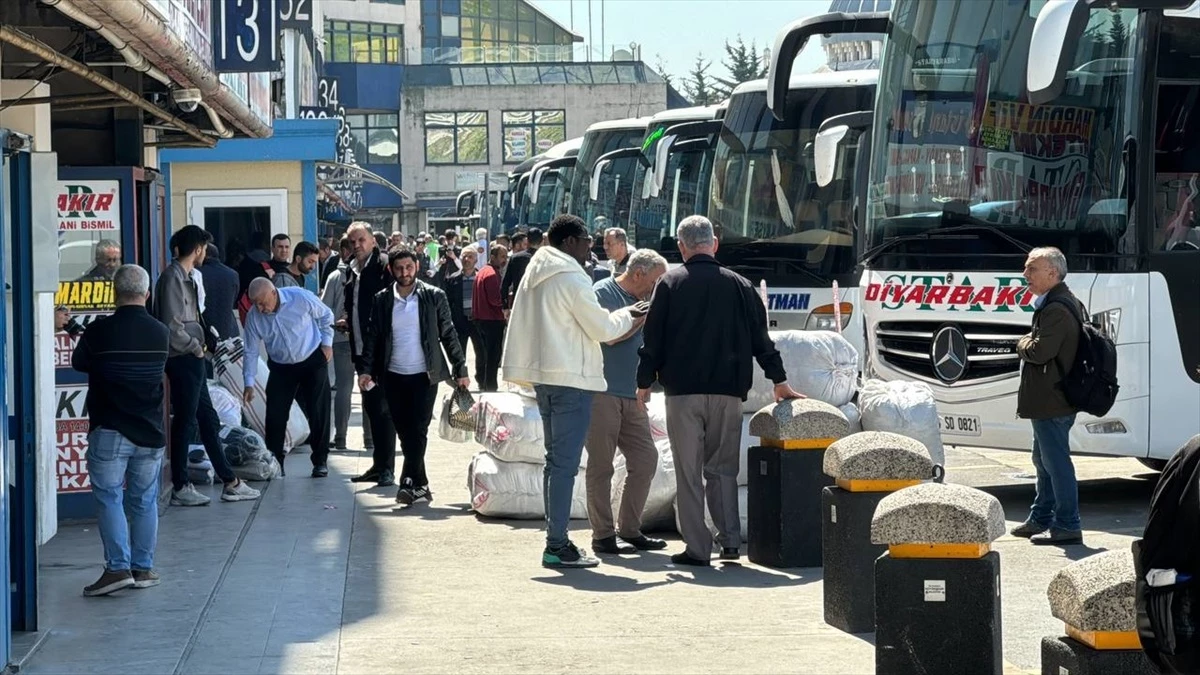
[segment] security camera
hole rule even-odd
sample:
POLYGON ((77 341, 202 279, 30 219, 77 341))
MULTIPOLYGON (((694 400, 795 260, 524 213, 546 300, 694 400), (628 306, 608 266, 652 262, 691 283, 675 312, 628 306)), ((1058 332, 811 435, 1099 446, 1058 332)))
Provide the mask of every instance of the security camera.
POLYGON ((190 88, 185 89, 176 89, 171 92, 171 96, 174 103, 183 111, 189 113, 194 112, 198 107, 202 99, 202 95, 200 89, 190 88))

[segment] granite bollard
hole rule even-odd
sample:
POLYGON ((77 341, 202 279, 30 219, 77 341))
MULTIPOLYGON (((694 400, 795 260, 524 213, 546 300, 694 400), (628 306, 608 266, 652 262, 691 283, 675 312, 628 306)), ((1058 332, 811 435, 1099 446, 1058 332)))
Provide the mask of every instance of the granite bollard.
POLYGON ((836 441, 849 434, 849 421, 836 407, 814 399, 797 399, 784 401, 762 409, 750 419, 749 433, 760 438, 760 444, 748 449, 748 518, 747 527, 748 557, 752 562, 771 567, 817 567, 821 565, 821 489, 833 481, 822 472, 823 451, 836 441))
POLYGON ((933 463, 925 446, 915 439, 888 432, 860 432, 834 442, 824 453, 823 472, 835 480, 836 485, 824 488, 821 495, 824 614, 825 622, 848 633, 873 632, 875 625, 874 584, 875 560, 886 551, 888 547, 871 542, 872 518, 880 501, 891 492, 915 485, 933 477, 933 463))
POLYGON ((960 675, 964 673, 1002 675, 1003 667, 999 554, 989 549, 993 541, 1005 534, 1005 517, 997 498, 970 487, 937 483, 924 483, 889 494, 880 501, 871 524, 871 541, 889 548, 875 563, 875 621, 876 671, 893 675, 960 675))
POLYGON ((1138 636, 1135 601, 1136 584, 1134 562, 1131 552, 1117 550, 1100 553, 1071 564, 1059 571, 1051 581, 1047 593, 1053 616, 1064 622, 1066 636, 1044 636, 1041 645, 1042 675, 1058 675, 1064 672, 1074 675, 1155 675, 1158 671, 1144 653, 1138 636))

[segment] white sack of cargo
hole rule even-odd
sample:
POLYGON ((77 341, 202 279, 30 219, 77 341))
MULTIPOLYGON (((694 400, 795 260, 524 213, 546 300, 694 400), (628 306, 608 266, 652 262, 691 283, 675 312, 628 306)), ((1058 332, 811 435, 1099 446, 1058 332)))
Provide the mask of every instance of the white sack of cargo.
MULTIPOLYGON (((642 515, 642 531, 651 532, 671 529, 674 519, 674 503, 677 487, 673 458, 669 441, 665 439, 655 441, 658 458, 656 472, 651 482, 647 500, 642 515)), ((616 517, 620 512, 620 508, 627 476, 627 465, 624 455, 618 452, 615 458, 611 492, 613 513, 616 517)))
POLYGON ((544 431, 536 400, 513 393, 484 393, 476 395, 476 404, 478 413, 475 440, 497 459, 507 462, 523 462, 541 465, 545 462, 544 431))
MULTIPOLYGON (((244 374, 243 370, 244 348, 242 339, 238 337, 223 341, 219 344, 213 360, 214 372, 221 385, 231 392, 244 392, 244 374)), ((251 402, 243 404, 243 412, 250 428, 265 438, 266 398, 266 387, 269 376, 268 364, 260 356, 255 381, 255 394, 251 402)), ((308 420, 297 403, 293 401, 285 434, 284 445, 284 453, 290 452, 293 448, 306 442, 310 431, 308 420)))
POLYGON ((665 397, 661 393, 652 396, 650 401, 646 407, 652 439, 656 442, 667 439, 666 412, 665 397))
POLYGON ((846 417, 849 423, 849 433, 852 434, 863 431, 860 411, 858 407, 855 403, 851 402, 839 407, 839 409, 846 417))
MULTIPOLYGON (((543 494, 543 466, 522 462, 501 462, 485 452, 476 455, 471 461, 468 472, 468 486, 473 510, 480 515, 498 518, 525 519, 539 519, 545 517, 543 494)), ((585 479, 582 471, 576 478, 572 499, 571 519, 583 519, 587 518, 585 479)))
MULTIPOLYGON (((782 357, 789 384, 797 391, 807 396, 839 407, 851 401, 856 391, 858 374, 858 352, 842 335, 829 331, 772 331, 771 336, 782 357)), ((753 384, 742 412, 753 413, 774 403, 773 383, 767 379, 756 361, 753 364, 753 384)))
MULTIPOLYGON (((742 543, 745 544, 748 536, 748 487, 744 485, 738 487, 738 509, 742 543)), ((717 541, 718 532, 707 505, 706 500, 704 517, 705 523, 713 537, 714 542, 717 541)), ((678 518, 678 510, 676 514, 675 522, 677 531, 681 531, 678 518)))
POLYGON ((861 389, 858 403, 861 414, 862 427, 864 431, 886 431, 910 437, 924 444, 935 464, 944 465, 945 456, 938 424, 938 413, 935 398, 929 386, 921 382, 868 380, 861 389))

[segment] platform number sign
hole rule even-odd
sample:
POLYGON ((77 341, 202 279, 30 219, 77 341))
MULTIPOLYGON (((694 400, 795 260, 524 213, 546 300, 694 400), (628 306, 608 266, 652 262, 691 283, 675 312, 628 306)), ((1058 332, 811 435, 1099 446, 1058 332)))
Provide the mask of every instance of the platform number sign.
POLYGON ((212 39, 214 50, 213 65, 216 72, 272 72, 281 68, 280 38, 280 3, 288 0, 216 0, 213 22, 212 39))
MULTIPOLYGON (((345 108, 340 101, 338 77, 321 76, 317 82, 318 107, 300 107, 299 114, 301 119, 321 119, 330 118, 339 120, 339 129, 336 143, 337 159, 339 163, 348 166, 357 166, 358 162, 355 156, 351 131, 346 119, 347 115, 345 108)), ((329 186, 353 209, 360 208, 362 200, 361 183, 348 181, 335 183, 329 186)))
POLYGON ((312 22, 312 5, 314 0, 277 0, 279 11, 280 28, 289 29, 304 29, 311 28, 312 22))

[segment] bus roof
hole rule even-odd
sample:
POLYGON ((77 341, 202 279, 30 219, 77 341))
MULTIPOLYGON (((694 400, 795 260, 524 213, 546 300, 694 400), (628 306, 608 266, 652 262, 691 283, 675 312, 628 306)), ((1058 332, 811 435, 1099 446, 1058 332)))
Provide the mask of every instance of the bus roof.
POLYGON ((577 155, 582 145, 583 136, 572 139, 569 139, 553 146, 537 157, 540 159, 555 159, 577 155))
POLYGON ((648 116, 646 117, 621 119, 619 120, 611 120, 595 123, 588 127, 585 133, 590 133, 594 131, 631 129, 645 129, 652 118, 648 116))
POLYGON ((650 125, 662 122, 670 123, 714 119, 718 112, 726 105, 722 103, 706 106, 700 106, 667 110, 657 113, 650 118, 650 125))
MULTIPOLYGON (((839 71, 819 73, 807 73, 793 74, 789 81, 789 89, 793 90, 815 88, 842 87, 870 85, 875 85, 878 80, 878 70, 856 70, 854 71, 839 71)), ((731 96, 749 92, 766 92, 768 80, 764 78, 743 83, 739 85, 732 91, 731 96)))

